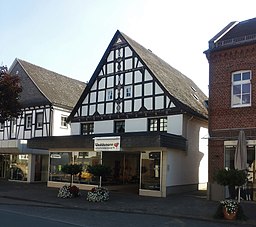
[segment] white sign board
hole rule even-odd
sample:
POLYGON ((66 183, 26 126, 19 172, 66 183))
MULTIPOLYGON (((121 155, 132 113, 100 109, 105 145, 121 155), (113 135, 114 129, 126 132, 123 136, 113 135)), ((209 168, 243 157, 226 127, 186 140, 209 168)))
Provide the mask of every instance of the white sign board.
POLYGON ((94 151, 120 151, 120 136, 116 136, 118 137, 95 137, 94 140, 94 151))

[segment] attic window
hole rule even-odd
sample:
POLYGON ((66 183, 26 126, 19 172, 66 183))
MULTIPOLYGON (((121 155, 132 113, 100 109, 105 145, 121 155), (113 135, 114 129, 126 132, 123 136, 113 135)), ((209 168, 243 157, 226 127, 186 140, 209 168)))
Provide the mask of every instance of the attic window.
POLYGON ((199 101, 199 99, 197 95, 193 94, 192 94, 194 98, 198 101, 199 101))
POLYGON ((194 92, 198 92, 197 91, 192 85, 191 88, 194 92))

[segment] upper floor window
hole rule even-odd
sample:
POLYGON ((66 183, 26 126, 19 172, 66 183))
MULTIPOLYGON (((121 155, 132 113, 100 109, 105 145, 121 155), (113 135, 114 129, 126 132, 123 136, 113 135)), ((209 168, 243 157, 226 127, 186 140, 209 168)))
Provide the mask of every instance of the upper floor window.
POLYGON ((232 104, 231 102, 232 107, 246 106, 250 106, 251 104, 251 71, 241 71, 237 72, 234 72, 232 75, 232 104))
POLYGON ((113 100, 113 89, 109 89, 105 92, 108 93, 105 95, 107 95, 106 99, 107 101, 112 100, 113 100))
POLYGON ((25 115, 25 129, 31 129, 32 127, 32 114, 29 114, 25 115))
POLYGON ((167 118, 151 118, 153 119, 149 119, 148 122, 148 131, 167 131, 167 118))
POLYGON ((36 116, 36 128, 38 129, 43 127, 43 113, 41 112, 39 113, 37 113, 36 116))
POLYGON ((61 127, 66 128, 68 127, 67 122, 67 116, 61 116, 61 127))
POLYGON ((93 134, 94 132, 94 123, 84 123, 82 124, 81 125, 81 135, 86 135, 93 134))
POLYGON ((115 121, 114 124, 114 132, 117 133, 124 133, 125 131, 125 121, 115 121))
POLYGON ((132 87, 130 86, 125 86, 125 95, 124 93, 125 98, 128 98, 132 96, 132 87))

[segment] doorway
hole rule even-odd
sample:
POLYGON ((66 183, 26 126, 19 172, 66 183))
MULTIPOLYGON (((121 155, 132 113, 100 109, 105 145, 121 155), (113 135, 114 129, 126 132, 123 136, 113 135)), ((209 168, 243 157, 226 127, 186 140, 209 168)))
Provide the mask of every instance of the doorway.
POLYGON ((111 168, 111 175, 102 183, 108 186, 120 186, 118 187, 114 187, 118 190, 129 191, 134 191, 138 192, 139 187, 140 173, 140 152, 126 152, 122 153, 112 152, 103 152, 102 155, 102 164, 111 168))

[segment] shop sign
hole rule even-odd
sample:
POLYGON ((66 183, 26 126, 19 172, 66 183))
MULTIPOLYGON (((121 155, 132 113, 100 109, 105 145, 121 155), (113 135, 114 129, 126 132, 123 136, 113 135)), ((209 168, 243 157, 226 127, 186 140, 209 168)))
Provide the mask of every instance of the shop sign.
POLYGON ((94 151, 120 151, 120 136, 116 137, 95 137, 94 140, 94 151))

